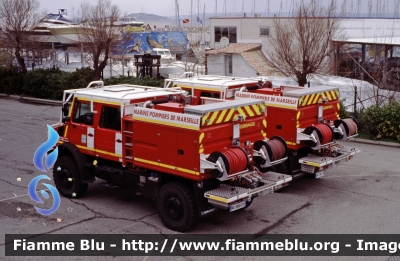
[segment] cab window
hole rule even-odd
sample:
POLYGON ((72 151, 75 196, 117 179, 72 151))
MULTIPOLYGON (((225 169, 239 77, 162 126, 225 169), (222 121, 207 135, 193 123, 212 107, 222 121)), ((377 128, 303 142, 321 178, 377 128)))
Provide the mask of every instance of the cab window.
POLYGON ((121 131, 121 119, 120 108, 107 106, 102 106, 99 127, 112 130, 121 131))
POLYGON ((93 113, 91 112, 90 105, 89 103, 84 103, 77 101, 74 106, 73 122, 75 123, 79 123, 83 124, 92 125, 93 123, 93 113))
POLYGON ((202 97, 206 97, 220 99, 221 97, 220 98, 220 93, 212 92, 201 92, 200 96, 202 97))

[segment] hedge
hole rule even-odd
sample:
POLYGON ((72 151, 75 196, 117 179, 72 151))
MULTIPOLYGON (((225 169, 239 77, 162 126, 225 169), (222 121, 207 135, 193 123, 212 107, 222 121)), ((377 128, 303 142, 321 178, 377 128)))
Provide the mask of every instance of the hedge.
MULTIPOLYGON (((29 71, 25 74, 20 73, 17 67, 0 67, 0 93, 3 93, 11 95, 18 95, 37 98, 57 100, 62 100, 63 90, 82 88, 86 87, 92 78, 92 69, 89 67, 77 69, 72 72, 66 72, 62 71, 57 68, 40 68, 29 71)), ((119 78, 112 78, 103 80, 105 85, 124 84, 122 83, 129 84, 149 86, 163 86, 164 81, 146 77, 142 79, 131 77, 121 77, 119 78)))
POLYGON ((368 134, 370 137, 375 139, 384 138, 391 140, 400 141, 400 103, 394 101, 389 104, 383 105, 374 105, 369 107, 364 110, 358 112, 358 116, 361 130, 368 134))

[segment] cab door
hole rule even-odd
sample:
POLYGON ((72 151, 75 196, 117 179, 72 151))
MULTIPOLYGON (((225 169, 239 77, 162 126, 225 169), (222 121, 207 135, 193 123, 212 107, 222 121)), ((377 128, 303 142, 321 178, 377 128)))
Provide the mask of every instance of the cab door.
POLYGON ((112 160, 117 161, 122 161, 122 144, 121 121, 121 113, 120 106, 114 105, 104 104, 100 104, 96 108, 100 113, 98 123, 96 129, 96 136, 94 140, 97 154, 102 154, 102 157, 112 160))
POLYGON ((95 134, 93 126, 93 121, 94 115, 91 111, 90 102, 82 101, 75 99, 72 110, 72 114, 69 122, 65 123, 67 124, 66 136, 72 144, 76 145, 79 148, 84 150, 86 149, 88 154, 89 152, 91 155, 94 148, 94 140, 95 134))

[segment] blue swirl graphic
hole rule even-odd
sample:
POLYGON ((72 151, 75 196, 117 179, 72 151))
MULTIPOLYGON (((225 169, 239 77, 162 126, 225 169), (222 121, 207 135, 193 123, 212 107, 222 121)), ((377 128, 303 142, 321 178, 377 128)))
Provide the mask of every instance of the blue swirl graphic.
POLYGON ((33 162, 36 168, 43 172, 47 172, 54 164, 58 156, 58 147, 55 148, 51 153, 47 155, 47 152, 53 148, 57 143, 59 136, 58 134, 51 126, 47 125, 48 131, 48 140, 44 143, 38 147, 34 155, 33 162))
MULTIPOLYGON (((49 189, 53 196, 54 201, 53 202, 53 206, 49 209, 43 209, 35 206, 35 208, 40 214, 45 215, 49 215, 53 213, 59 208, 60 204, 60 197, 59 193, 55 187, 51 185, 45 183, 41 183, 49 189)), ((36 188, 38 183, 41 179, 45 179, 52 180, 46 175, 40 175, 32 179, 28 186, 28 193, 31 199, 37 203, 43 204, 44 203, 38 196, 36 192, 36 188)), ((47 199, 49 198, 49 197, 48 193, 44 190, 41 190, 41 195, 47 199)))

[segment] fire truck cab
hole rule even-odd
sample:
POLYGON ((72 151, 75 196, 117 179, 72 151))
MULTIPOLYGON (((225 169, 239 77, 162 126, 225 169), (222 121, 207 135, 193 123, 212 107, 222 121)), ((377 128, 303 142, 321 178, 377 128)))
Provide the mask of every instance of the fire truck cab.
POLYGON ((52 126, 60 136, 58 144, 58 158, 53 169, 54 180, 59 193, 66 197, 80 197, 86 192, 88 185, 98 178, 104 180, 104 185, 113 188, 120 186, 132 188, 132 192, 157 200, 157 206, 160 218, 167 228, 179 231, 187 231, 195 225, 199 218, 218 209, 231 211, 247 208, 255 197, 270 193, 287 185, 293 177, 272 171, 272 167, 287 160, 287 146, 284 140, 277 135, 266 142, 265 100, 245 99, 227 101, 216 101, 211 104, 193 105, 193 97, 180 88, 161 88, 123 84, 110 86, 104 86, 101 80, 89 84, 86 88, 64 91, 62 111, 59 123, 52 126), (260 172, 255 166, 255 162, 269 171, 260 172))
POLYGON ((289 174, 295 177, 306 175, 316 178, 326 175, 326 169, 333 167, 349 160, 361 150, 356 148, 343 146, 335 140, 347 141, 349 137, 357 136, 358 124, 354 118, 340 119, 340 95, 338 87, 328 86, 320 86, 311 88, 295 86, 276 86, 261 77, 253 78, 245 78, 207 75, 194 77, 184 77, 165 80, 164 88, 178 87, 188 91, 193 97, 191 104, 210 104, 222 100, 260 99, 264 100, 267 106, 266 121, 267 119, 266 137, 281 136, 285 141, 289 150, 287 161, 275 167, 280 172, 289 174))

